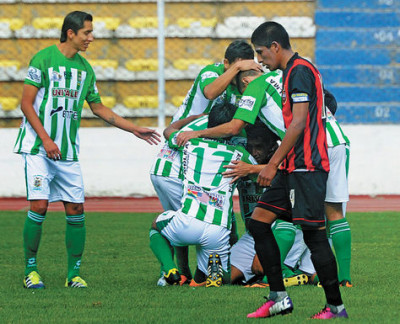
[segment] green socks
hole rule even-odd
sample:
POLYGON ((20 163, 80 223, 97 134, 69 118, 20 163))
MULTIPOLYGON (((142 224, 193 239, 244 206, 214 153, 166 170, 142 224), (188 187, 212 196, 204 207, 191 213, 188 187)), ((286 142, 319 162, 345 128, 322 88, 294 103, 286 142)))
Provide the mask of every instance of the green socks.
POLYGON ((68 282, 74 277, 79 275, 82 255, 84 250, 86 234, 85 219, 85 215, 84 214, 80 215, 66 215, 66 232, 65 239, 67 251, 68 259, 68 282))
POLYGON ((157 258, 161 265, 163 269, 167 274, 170 269, 177 268, 174 262, 173 256, 169 242, 160 234, 157 230, 151 229, 149 234, 150 236, 150 247, 154 254, 157 258))
POLYGON ((292 276, 288 273, 284 273, 291 270, 284 266, 284 261, 289 251, 293 245, 295 239, 296 231, 296 226, 291 223, 286 221, 280 220, 276 220, 273 232, 280 251, 281 262, 283 273, 284 277, 292 276))
POLYGON ((344 218, 334 221, 329 221, 328 223, 330 234, 332 238, 332 241, 335 252, 338 265, 338 274, 339 282, 346 280, 351 281, 350 273, 351 253, 351 233, 349 225, 346 219, 344 218))
POLYGON ((28 211, 28 214, 25 223, 23 233, 23 242, 25 258, 25 277, 32 271, 38 271, 37 267, 36 258, 41 236, 42 230, 42 224, 45 219, 45 215, 41 215, 32 211, 28 211))

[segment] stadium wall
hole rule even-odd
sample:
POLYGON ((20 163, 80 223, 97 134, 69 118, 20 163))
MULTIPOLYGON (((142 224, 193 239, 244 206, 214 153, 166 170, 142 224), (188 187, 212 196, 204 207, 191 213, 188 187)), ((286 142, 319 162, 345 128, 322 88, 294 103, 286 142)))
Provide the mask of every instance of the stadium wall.
MULTIPOLYGON (((80 157, 86 192, 86 196, 155 196, 149 177, 149 170, 153 160, 161 145, 151 146, 130 134, 114 128, 82 128, 80 132, 81 144, 81 153, 80 157)), ((400 186, 398 185, 400 177, 400 170, 398 163, 400 156, 400 125, 343 125, 344 132, 348 135, 351 141, 351 155, 349 179, 350 194, 357 195, 383 195, 400 194, 400 186)), ((0 129, 0 171, 1 176, 0 197, 20 197, 26 195, 22 160, 20 156, 11 152, 19 129, 13 128, 0 129)))

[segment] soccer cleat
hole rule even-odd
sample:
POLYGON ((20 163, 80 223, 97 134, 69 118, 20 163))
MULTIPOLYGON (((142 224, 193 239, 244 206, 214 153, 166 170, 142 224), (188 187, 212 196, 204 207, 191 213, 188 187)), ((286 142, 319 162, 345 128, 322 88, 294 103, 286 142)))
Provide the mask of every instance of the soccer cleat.
POLYGON ((301 275, 298 275, 283 279, 285 288, 286 287, 297 286, 304 285, 308 283, 308 276, 304 274, 299 274, 301 275))
POLYGON ((179 283, 181 279, 181 277, 179 273, 178 269, 174 268, 172 269, 170 269, 167 274, 164 275, 164 277, 166 281, 169 285, 179 285, 179 283))
POLYGON ((157 282, 157 286, 159 286, 163 287, 167 285, 167 283, 164 276, 165 274, 164 270, 163 272, 162 270, 161 276, 158 280, 157 282))
POLYGON ((206 281, 199 283, 198 283, 194 281, 196 280, 192 279, 189 285, 191 287, 205 287, 206 285, 206 281))
POLYGON ((206 282, 206 287, 221 287, 222 285, 222 281, 223 271, 220 258, 218 254, 210 254, 209 259, 207 273, 208 271, 208 274, 206 282))
POLYGON ((262 318, 271 317, 277 315, 283 315, 290 314, 293 310, 293 304, 289 296, 286 296, 286 297, 279 301, 268 300, 265 296, 267 300, 267 302, 265 303, 259 308, 254 312, 247 315, 247 318, 262 318))
POLYGON ((181 274, 181 278, 179 283, 180 285, 181 286, 186 284, 189 285, 192 279, 187 277, 188 276, 182 275, 181 274))
POLYGON ((24 278, 23 283, 25 288, 32 289, 41 289, 45 288, 40 276, 37 271, 32 271, 24 278))
POLYGON ((348 280, 343 280, 339 283, 340 287, 353 287, 352 283, 348 280))
POLYGON ((265 288, 269 287, 269 284, 261 281, 256 281, 256 282, 249 284, 243 286, 243 287, 248 288, 265 288))
POLYGON ((343 310, 337 313, 334 313, 331 308, 330 308, 327 306, 326 305, 324 309, 323 309, 318 313, 311 317, 311 319, 323 319, 342 318, 348 318, 348 315, 345 309, 343 307, 343 310))
POLYGON ((65 285, 65 287, 78 288, 87 288, 88 286, 86 282, 80 277, 78 276, 74 276, 69 282, 67 277, 65 285))

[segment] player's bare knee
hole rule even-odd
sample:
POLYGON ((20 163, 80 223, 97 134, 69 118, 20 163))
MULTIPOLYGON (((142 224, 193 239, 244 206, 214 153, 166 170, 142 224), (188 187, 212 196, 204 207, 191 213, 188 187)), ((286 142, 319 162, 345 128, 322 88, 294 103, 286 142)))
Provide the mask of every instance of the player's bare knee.
POLYGON ((48 207, 48 201, 46 200, 34 200, 30 201, 30 209, 31 211, 41 215, 45 215, 47 211, 48 207))
POLYGON ((157 221, 158 217, 157 217, 153 220, 151 228, 158 231, 157 225, 157 221))
POLYGON ((343 211, 343 204, 341 203, 325 202, 325 213, 329 221, 334 221, 339 220, 344 218, 343 211))
POLYGON ((69 203, 64 202, 64 204, 65 210, 67 215, 82 215, 84 212, 83 204, 81 203, 69 203))
POLYGON ((231 265, 231 284, 238 284, 244 277, 243 273, 237 268, 235 266, 231 265))

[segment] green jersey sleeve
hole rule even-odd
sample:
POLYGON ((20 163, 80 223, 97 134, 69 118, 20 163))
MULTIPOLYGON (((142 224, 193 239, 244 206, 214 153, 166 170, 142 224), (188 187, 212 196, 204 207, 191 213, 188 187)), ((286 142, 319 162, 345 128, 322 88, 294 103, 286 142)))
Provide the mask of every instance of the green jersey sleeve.
POLYGON ((45 76, 42 63, 43 63, 43 59, 41 57, 41 52, 39 52, 31 59, 25 80, 24 79, 24 84, 27 84, 32 85, 38 88, 41 88, 45 86, 45 76))
POLYGON ((179 131, 175 131, 177 132, 172 133, 169 138, 168 141, 168 143, 171 148, 178 149, 181 147, 179 146, 178 146, 176 142, 176 138, 179 133, 179 131))
POLYGON ((204 94, 204 88, 208 85, 210 84, 221 75, 224 73, 224 65, 220 63, 215 63, 217 64, 209 65, 207 66, 202 69, 200 73, 200 79, 199 86, 203 94, 204 94))
POLYGON ((259 113, 262 106, 265 105, 265 84, 263 88, 260 83, 261 78, 259 78, 250 83, 244 92, 242 97, 239 102, 237 110, 233 118, 238 119, 251 124, 255 124, 254 123, 259 113))
POLYGON ((96 83, 96 79, 95 74, 92 68, 88 62, 85 62, 88 67, 88 71, 90 71, 91 79, 89 84, 88 93, 87 91, 86 101, 89 103, 101 103, 101 100, 96 83))

